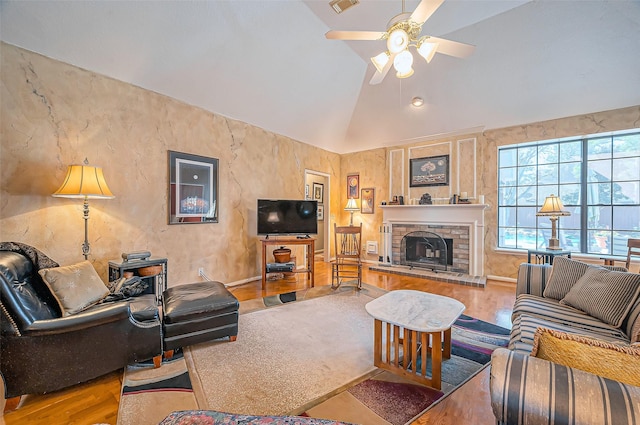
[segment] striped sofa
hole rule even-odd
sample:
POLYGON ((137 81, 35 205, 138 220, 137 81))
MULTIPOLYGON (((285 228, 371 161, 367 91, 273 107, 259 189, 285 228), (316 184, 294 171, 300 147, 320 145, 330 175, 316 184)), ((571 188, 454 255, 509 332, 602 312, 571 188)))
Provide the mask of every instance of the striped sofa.
MULTIPOLYGON (((570 306, 564 305, 555 299, 543 297, 545 286, 549 283, 552 267, 545 264, 525 264, 520 265, 517 281, 517 296, 512 315, 512 329, 508 349, 496 349, 492 355, 490 389, 493 412, 499 425, 536 425, 540 424, 611 425, 640 424, 640 388, 601 377, 583 371, 530 356, 533 347, 534 335, 538 327, 542 327, 616 343, 628 344, 640 342, 640 297, 636 298, 621 327, 617 328, 570 306)), ((627 271, 619 267, 607 267, 616 271, 627 271)))

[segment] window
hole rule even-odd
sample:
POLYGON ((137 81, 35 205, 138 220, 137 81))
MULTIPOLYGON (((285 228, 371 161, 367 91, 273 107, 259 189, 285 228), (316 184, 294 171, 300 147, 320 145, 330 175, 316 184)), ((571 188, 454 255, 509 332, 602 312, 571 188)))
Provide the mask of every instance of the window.
POLYGON ((498 153, 498 247, 526 249, 544 248, 551 234, 551 223, 548 217, 537 217, 536 213, 548 195, 556 193, 572 216, 558 217, 558 237, 562 248, 581 253, 627 255, 626 241, 630 238, 640 238, 640 128, 630 131, 595 135, 569 139, 543 141, 502 147, 498 153))

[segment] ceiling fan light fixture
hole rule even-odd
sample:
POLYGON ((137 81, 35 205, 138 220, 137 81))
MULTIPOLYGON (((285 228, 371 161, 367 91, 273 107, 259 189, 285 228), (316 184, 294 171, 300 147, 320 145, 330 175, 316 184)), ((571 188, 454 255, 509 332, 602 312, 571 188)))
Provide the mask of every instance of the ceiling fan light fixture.
POLYGON ((416 48, 419 54, 425 59, 427 63, 430 63, 436 52, 438 47, 439 43, 435 42, 431 42, 427 41, 430 37, 423 37, 417 42, 416 48))
POLYGON ((382 73, 384 68, 388 62, 390 58, 390 56, 389 52, 382 52, 376 56, 371 58, 371 60, 378 72, 382 73))
POLYGON ((406 31, 399 28, 392 31, 388 36, 387 45, 389 52, 394 53, 398 53, 406 49, 409 43, 409 37, 406 31))
POLYGON ((403 50, 395 56, 393 65, 398 74, 399 78, 405 78, 413 74, 412 66, 413 62, 413 55, 407 50, 403 50), (400 74, 405 75, 402 77, 399 76, 400 74))
MULTIPOLYGON (((428 63, 432 60, 436 53, 461 58, 465 58, 472 54, 475 48, 471 45, 450 40, 421 34, 424 24, 441 5, 446 0, 412 0, 418 3, 413 12, 405 12, 404 1, 402 0, 402 13, 397 14, 388 21, 385 31, 344 31, 330 30, 325 35, 326 39, 347 40, 385 40, 388 51, 379 54, 371 59, 377 71, 369 81, 369 85, 377 85, 383 81, 393 65, 398 78, 407 78, 413 74, 413 58, 411 48, 415 48, 417 53, 428 63)), ((353 2, 359 0, 328 0, 332 3, 353 2)))
POLYGON ((414 73, 414 72, 413 68, 409 68, 409 70, 408 71, 403 73, 403 72, 398 71, 396 74, 396 77, 399 78, 406 78, 411 77, 414 73))

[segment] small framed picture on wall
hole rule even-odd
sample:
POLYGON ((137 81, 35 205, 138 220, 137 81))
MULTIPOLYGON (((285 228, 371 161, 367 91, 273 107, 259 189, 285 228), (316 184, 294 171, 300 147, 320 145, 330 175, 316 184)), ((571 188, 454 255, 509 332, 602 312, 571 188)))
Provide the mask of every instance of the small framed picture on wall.
POLYGON ((356 199, 360 197, 359 190, 359 174, 349 174, 351 175, 347 175, 347 198, 352 198, 356 199))
POLYGON ((361 191, 361 214, 374 214, 375 197, 375 188, 363 188, 361 191))
POLYGON ((315 183, 314 181, 313 186, 313 200, 319 201, 317 202, 319 203, 323 203, 323 201, 324 185, 320 183, 315 183))
POLYGON ((324 219, 324 205, 322 204, 318 204, 317 209, 317 220, 319 221, 323 221, 324 219))

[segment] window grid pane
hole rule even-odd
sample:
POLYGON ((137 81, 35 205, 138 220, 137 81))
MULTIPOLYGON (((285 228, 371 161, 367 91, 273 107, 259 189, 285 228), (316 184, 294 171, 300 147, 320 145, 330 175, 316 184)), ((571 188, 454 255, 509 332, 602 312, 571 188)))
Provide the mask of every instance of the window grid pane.
POLYGON ((570 215, 558 218, 558 235, 562 248, 577 252, 620 255, 626 254, 626 241, 630 238, 640 238, 640 129, 610 135, 596 135, 579 139, 556 141, 543 141, 499 148, 498 162, 498 247, 528 249, 545 247, 551 234, 551 223, 548 217, 539 217, 535 215, 547 196, 554 194, 559 196, 570 215))

